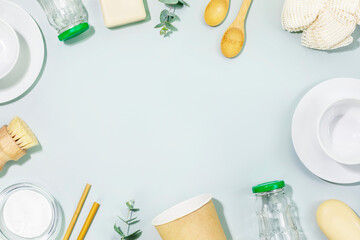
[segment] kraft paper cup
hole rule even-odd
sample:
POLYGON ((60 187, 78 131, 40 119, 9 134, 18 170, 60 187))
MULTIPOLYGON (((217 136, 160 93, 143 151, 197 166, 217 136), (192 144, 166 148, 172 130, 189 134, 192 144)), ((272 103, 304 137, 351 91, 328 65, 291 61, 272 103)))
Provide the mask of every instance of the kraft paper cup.
POLYGON ((152 222, 163 240, 227 240, 223 230, 210 194, 203 194, 205 195, 200 195, 185 201, 165 211, 156 217, 152 222))

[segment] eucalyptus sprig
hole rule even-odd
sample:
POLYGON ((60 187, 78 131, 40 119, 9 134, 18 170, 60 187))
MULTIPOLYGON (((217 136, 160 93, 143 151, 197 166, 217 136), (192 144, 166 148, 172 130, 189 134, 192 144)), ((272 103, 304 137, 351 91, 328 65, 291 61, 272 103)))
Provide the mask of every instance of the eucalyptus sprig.
POLYGON ((139 238, 141 236, 142 232, 141 230, 138 230, 130 234, 130 227, 135 224, 139 222, 140 220, 137 219, 137 217, 133 217, 133 215, 134 213, 139 211, 141 209, 133 207, 135 206, 135 201, 133 200, 131 200, 125 203, 128 209, 128 214, 126 220, 120 217, 119 218, 126 226, 126 231, 123 231, 119 225, 118 227, 115 223, 114 227, 115 231, 120 235, 121 239, 122 240, 135 240, 139 238))
POLYGON ((174 21, 178 21, 180 20, 179 16, 175 14, 176 9, 184 6, 188 6, 189 8, 189 4, 183 0, 158 0, 163 3, 168 7, 169 7, 169 10, 166 9, 161 12, 160 17, 160 23, 155 26, 155 28, 161 28, 160 33, 163 37, 169 37, 173 32, 178 30, 173 24, 174 21))

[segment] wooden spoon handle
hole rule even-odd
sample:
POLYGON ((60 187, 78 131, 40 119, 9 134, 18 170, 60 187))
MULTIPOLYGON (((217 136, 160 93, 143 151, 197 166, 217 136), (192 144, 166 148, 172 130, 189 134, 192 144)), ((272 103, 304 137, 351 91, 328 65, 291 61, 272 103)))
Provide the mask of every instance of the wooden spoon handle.
POLYGON ((240 10, 234 22, 234 24, 239 25, 244 25, 247 14, 250 6, 252 2, 252 0, 243 0, 240 10))

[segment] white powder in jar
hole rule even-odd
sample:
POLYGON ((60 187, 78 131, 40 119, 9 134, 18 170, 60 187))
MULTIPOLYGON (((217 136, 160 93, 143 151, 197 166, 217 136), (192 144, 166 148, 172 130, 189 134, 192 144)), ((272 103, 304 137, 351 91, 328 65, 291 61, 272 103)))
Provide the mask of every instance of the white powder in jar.
POLYGON ((10 195, 7 200, 4 206, 3 211, 3 216, 4 222, 8 229, 13 233, 21 237, 26 238, 33 238, 41 236, 49 227, 53 218, 52 208, 49 201, 41 194, 35 191, 29 190, 19 190, 10 195))

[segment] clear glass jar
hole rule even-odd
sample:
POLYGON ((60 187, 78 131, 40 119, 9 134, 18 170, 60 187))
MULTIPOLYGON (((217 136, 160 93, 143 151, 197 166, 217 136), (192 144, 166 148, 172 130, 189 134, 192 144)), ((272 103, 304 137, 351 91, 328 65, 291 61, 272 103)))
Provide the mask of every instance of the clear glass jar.
POLYGON ((3 190, 0 194, 0 239, 5 240, 28 240, 31 238, 25 238, 17 235, 10 230, 6 224, 6 220, 4 218, 4 207, 7 201, 12 194, 18 191, 25 190, 35 191, 37 193, 41 194, 48 202, 51 207, 52 217, 51 221, 48 227, 44 233, 39 236, 30 239, 33 240, 54 240, 59 235, 61 227, 62 222, 62 213, 59 205, 52 195, 43 189, 31 183, 19 183, 12 185, 3 190))
POLYGON ((88 13, 81 0, 37 0, 40 4, 45 12, 50 25, 54 27, 57 31, 59 40, 62 41, 69 39, 78 35, 84 32, 89 28, 88 21, 88 13))
POLYGON ((285 181, 274 181, 257 185, 252 188, 254 194, 256 198, 256 214, 258 218, 259 230, 259 236, 260 240, 299 240, 299 234, 296 226, 293 220, 291 213, 291 207, 290 200, 284 193, 285 181))

